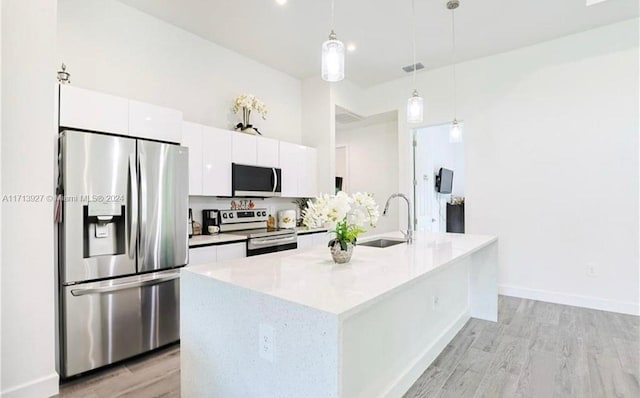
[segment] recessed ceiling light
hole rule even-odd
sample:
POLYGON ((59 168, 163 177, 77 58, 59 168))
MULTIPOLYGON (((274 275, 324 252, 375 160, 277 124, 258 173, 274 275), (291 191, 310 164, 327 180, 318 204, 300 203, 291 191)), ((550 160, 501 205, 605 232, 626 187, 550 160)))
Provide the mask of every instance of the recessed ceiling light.
POLYGON ((352 52, 356 50, 357 48, 357 46, 353 43, 348 43, 346 49, 348 50, 346 51, 352 52))
POLYGON ((275 0, 275 1, 278 5, 282 5, 281 6, 286 4, 287 2, 287 0, 275 0))

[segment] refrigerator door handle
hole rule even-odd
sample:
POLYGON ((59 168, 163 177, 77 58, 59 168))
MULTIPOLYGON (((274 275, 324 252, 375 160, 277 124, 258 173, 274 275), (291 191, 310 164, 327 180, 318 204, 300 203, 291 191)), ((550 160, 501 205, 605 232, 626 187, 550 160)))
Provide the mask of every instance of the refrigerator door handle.
MULTIPOLYGON (((147 202, 147 176, 145 160, 143 152, 139 152, 140 181, 140 208, 139 206, 140 214, 139 252, 141 255, 141 261, 144 265, 146 255, 147 223, 147 208, 146 210, 147 202)), ((137 268, 140 269, 140 263, 137 268)))
POLYGON ((137 288, 161 283, 177 279, 180 277, 180 270, 163 276, 158 276, 153 274, 142 277, 139 280, 112 285, 98 287, 77 289, 72 289, 71 294, 76 297, 85 295, 106 293, 128 289, 137 288))
POLYGON ((272 191, 273 192, 275 193, 278 183, 278 179, 276 169, 274 168, 272 168, 273 175, 274 179, 274 183, 272 191))
POLYGON ((134 259, 136 251, 135 248, 138 232, 138 208, 139 204, 138 195, 138 182, 136 170, 136 165, 135 154, 131 154, 129 158, 129 164, 131 184, 131 196, 130 200, 131 212, 129 250, 129 258, 134 259))

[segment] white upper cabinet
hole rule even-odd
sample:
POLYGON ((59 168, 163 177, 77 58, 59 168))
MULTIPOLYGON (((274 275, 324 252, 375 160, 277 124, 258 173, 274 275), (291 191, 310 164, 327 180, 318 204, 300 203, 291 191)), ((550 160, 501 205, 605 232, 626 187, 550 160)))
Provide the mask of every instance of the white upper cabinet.
POLYGON ((189 170, 189 195, 194 195, 198 196, 203 194, 203 149, 202 130, 203 126, 193 123, 187 122, 183 122, 182 133, 182 140, 181 145, 186 146, 189 150, 189 160, 188 164, 189 170))
POLYGON ((279 141, 274 139, 257 136, 256 138, 257 142, 257 165, 265 167, 279 167, 279 141))
POLYGON ((127 135, 129 130, 129 100, 127 99, 67 85, 60 85, 60 116, 59 125, 65 127, 127 135))
POLYGON ((283 197, 294 197, 298 196, 298 187, 299 149, 299 145, 286 142, 279 142, 279 166, 281 169, 281 193, 283 197))
POLYGON ((314 197, 318 195, 317 188, 317 152, 315 148, 301 146, 300 151, 301 158, 300 165, 300 169, 298 177, 298 196, 305 197, 314 197))
POLYGON ((257 136, 243 133, 234 133, 232 135, 232 162, 234 163, 246 165, 257 165, 257 136))
POLYGON ((317 152, 315 148, 284 142, 280 142, 280 151, 279 155, 282 172, 282 183, 281 188, 283 197, 313 197, 317 195, 317 152))
POLYGON ((202 145, 200 150, 202 154, 203 165, 202 184, 202 195, 209 196, 231 196, 232 156, 232 136, 236 134, 228 130, 202 126, 202 145))
POLYGON ((157 140, 177 143, 181 142, 182 122, 182 112, 173 109, 131 100, 129 102, 129 134, 132 136, 157 140))

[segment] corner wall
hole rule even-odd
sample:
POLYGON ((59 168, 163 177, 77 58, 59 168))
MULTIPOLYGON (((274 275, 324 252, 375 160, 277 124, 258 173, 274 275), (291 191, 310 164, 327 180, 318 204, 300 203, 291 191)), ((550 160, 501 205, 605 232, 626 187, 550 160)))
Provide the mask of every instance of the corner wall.
POLYGON ((1 306, 2 325, 0 394, 6 398, 47 397, 58 393, 58 376, 55 370, 55 332, 54 231, 52 202, 46 197, 54 194, 53 164, 55 159, 56 113, 56 80, 55 45, 57 0, 2 0, 2 96, 1 174, 2 188, 1 260, 2 265, 1 306), (31 199, 14 195, 32 195, 31 199))

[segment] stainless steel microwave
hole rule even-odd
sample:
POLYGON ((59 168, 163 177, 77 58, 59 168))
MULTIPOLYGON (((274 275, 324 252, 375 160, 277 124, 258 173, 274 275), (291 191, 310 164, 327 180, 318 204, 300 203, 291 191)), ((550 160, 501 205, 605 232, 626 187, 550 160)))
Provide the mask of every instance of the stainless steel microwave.
POLYGON ((263 197, 274 197, 281 196, 281 168, 276 168, 262 167, 245 165, 232 163, 232 196, 263 197))

